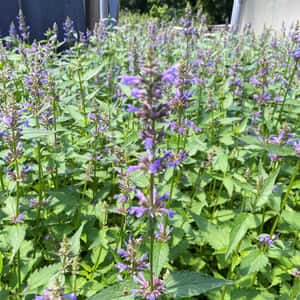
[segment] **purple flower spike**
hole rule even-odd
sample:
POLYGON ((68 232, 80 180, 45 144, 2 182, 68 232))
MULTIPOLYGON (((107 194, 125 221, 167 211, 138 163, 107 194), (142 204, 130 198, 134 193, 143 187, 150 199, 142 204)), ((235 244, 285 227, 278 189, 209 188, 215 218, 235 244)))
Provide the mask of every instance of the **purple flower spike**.
POLYGON ((17 216, 13 216, 11 217, 11 221, 16 224, 18 223, 22 223, 24 218, 25 218, 25 214, 23 213, 22 213, 18 215, 18 218, 17 216))
POLYGON ((139 84, 143 81, 142 80, 140 77, 136 76, 123 75, 119 77, 123 80, 120 82, 124 85, 134 85, 139 84))
POLYGON ((71 293, 71 294, 66 295, 65 294, 64 299, 69 299, 76 300, 77 298, 77 297, 75 293, 71 293))
POLYGON ((144 298, 148 300, 154 300, 159 298, 166 290, 164 286, 164 282, 158 278, 156 277, 153 278, 153 291, 151 288, 150 284, 145 278, 141 272, 140 273, 139 271, 138 276, 133 276, 133 280, 140 284, 140 288, 138 289, 133 289, 132 292, 132 296, 134 296, 137 294, 141 293, 143 297, 144 298))
POLYGON ((168 215, 171 218, 173 218, 175 212, 172 210, 165 208, 165 203, 162 201, 165 200, 167 195, 161 196, 163 197, 158 197, 157 194, 155 187, 153 190, 153 207, 151 203, 151 198, 149 194, 147 197, 139 190, 137 190, 136 195, 136 197, 140 199, 139 204, 139 206, 133 206, 129 207, 129 214, 136 214, 136 217, 139 218, 143 216, 146 212, 150 217, 154 218, 158 216, 162 216, 163 213, 168 215))
POLYGON ((129 112, 137 112, 140 110, 138 108, 130 104, 126 104, 127 108, 126 111, 129 112))
POLYGON ((138 256, 138 250, 141 244, 142 240, 142 238, 132 238, 130 235, 128 243, 124 242, 127 248, 128 249, 124 250, 120 248, 118 250, 118 254, 122 257, 125 262, 126 263, 120 263, 116 264, 116 267, 120 270, 118 271, 122 273, 125 270, 131 274, 135 274, 138 271, 142 271, 149 267, 149 263, 146 262, 147 258, 147 254, 143 254, 140 258, 136 257, 138 256))
POLYGON ((166 243, 171 237, 170 235, 173 230, 173 227, 172 227, 168 230, 169 231, 165 230, 165 228, 164 224, 159 224, 158 226, 159 232, 154 232, 156 239, 160 242, 166 243))

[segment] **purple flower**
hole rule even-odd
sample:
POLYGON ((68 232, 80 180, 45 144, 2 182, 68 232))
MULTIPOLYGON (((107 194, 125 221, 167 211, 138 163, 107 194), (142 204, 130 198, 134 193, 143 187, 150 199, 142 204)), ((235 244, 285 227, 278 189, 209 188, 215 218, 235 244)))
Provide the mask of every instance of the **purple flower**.
POLYGON ((300 279, 300 271, 296 268, 294 268, 293 272, 292 270, 292 275, 300 279))
POLYGON ((129 112, 137 112, 140 110, 138 108, 130 104, 126 104, 127 108, 126 111, 129 112))
POLYGON ((269 153, 269 155, 268 155, 272 161, 282 161, 283 159, 283 157, 281 156, 279 156, 273 153, 269 153))
POLYGON ((145 91, 141 89, 137 88, 133 88, 131 91, 131 95, 136 98, 137 98, 141 97, 145 95, 145 91))
POLYGON ((169 231, 165 230, 165 228, 164 224, 159 224, 158 226, 159 232, 154 232, 155 236, 158 241, 166 243, 164 242, 166 242, 171 238, 170 234, 173 230, 173 227, 172 227, 168 230, 169 231))
POLYGON ((25 214, 23 213, 22 213, 17 216, 12 216, 10 219, 12 220, 10 221, 16 224, 19 223, 22 223, 24 218, 25 218, 25 214))
POLYGON ((137 76, 123 75, 119 77, 123 80, 120 82, 124 85, 134 85, 139 84, 143 81, 142 80, 141 78, 137 76))
POLYGON ((168 194, 166 192, 162 197, 158 197, 157 194, 155 187, 153 190, 153 206, 151 202, 151 197, 149 194, 147 197, 139 190, 136 191, 136 197, 139 198, 139 206, 133 206, 129 207, 129 213, 132 214, 136 214, 136 217, 139 218, 146 213, 151 217, 154 218, 157 216, 162 216, 163 213, 168 215, 171 219, 172 218, 175 212, 173 210, 167 209, 165 207, 165 203, 162 201, 169 198, 168 194))
POLYGON ((147 156, 140 156, 139 163, 139 164, 134 166, 130 166, 127 171, 127 173, 131 173, 137 170, 144 170, 144 171, 149 173, 150 174, 158 173, 165 169, 164 161, 166 158, 166 156, 162 157, 158 159, 154 160, 154 157, 150 150, 148 149, 147 148, 150 144, 150 138, 146 138, 144 144, 145 144, 147 156))
POLYGON ((125 242, 126 247, 127 249, 125 250, 121 248, 118 249, 118 254, 124 259, 125 263, 120 263, 116 264, 116 266, 119 270, 121 273, 126 270, 131 274, 135 274, 138 271, 142 271, 149 267, 149 263, 146 262, 147 258, 147 254, 143 254, 140 258, 136 257, 138 256, 138 251, 142 241, 142 238, 132 238, 130 235, 128 243, 125 242))
POLYGON ((172 67, 163 73, 162 77, 162 81, 163 80, 171 84, 173 84, 175 80, 178 76, 177 77, 177 72, 176 67, 172 66, 174 67, 172 67))
POLYGON ((70 293, 72 294, 68 294, 64 296, 64 299, 69 299, 76 300, 77 298, 76 294, 74 293, 70 293))
POLYGON ((295 143, 294 141, 293 146, 295 149, 295 155, 299 157, 300 157, 300 141, 296 142, 295 143))
POLYGON ((259 241, 267 245, 272 246, 273 246, 274 242, 274 241, 278 239, 280 235, 280 233, 276 233, 278 234, 272 236, 272 237, 271 239, 269 235, 264 235, 259 237, 259 241))
POLYGON ((261 82, 256 78, 258 77, 254 76, 250 78, 250 83, 252 83, 254 85, 261 85, 261 82))
POLYGON ((138 276, 133 276, 133 280, 140 284, 140 288, 138 289, 133 289, 132 292, 132 296, 134 296, 139 293, 141 293, 143 297, 144 298, 148 300, 154 300, 160 297, 166 290, 164 286, 164 282, 158 278, 156 277, 153 278, 153 291, 151 288, 150 284, 145 278, 141 272, 140 273, 139 271, 138 276))

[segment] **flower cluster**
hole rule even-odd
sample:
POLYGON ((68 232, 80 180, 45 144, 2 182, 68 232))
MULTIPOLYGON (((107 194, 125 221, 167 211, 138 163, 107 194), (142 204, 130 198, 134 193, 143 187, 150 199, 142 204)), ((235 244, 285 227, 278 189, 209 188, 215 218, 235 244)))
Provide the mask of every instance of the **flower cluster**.
POLYGON ((261 236, 259 237, 259 241, 265 244, 266 245, 272 246, 274 243, 274 241, 278 239, 280 235, 280 233, 275 234, 277 235, 273 235, 270 239, 270 236, 268 235, 261 236))
POLYGON ((140 284, 140 288, 132 290, 132 295, 134 296, 139 293, 141 293, 144 298, 148 300, 154 300, 160 297, 166 290, 164 286, 164 282, 158 278, 156 277, 153 278, 153 290, 151 287, 150 282, 145 279, 144 275, 140 272, 138 275, 133 277, 133 280, 140 284))
POLYGON ((56 277, 52 287, 48 288, 43 291, 43 295, 39 295, 35 296, 34 300, 69 300, 67 299, 75 300, 78 298, 77 297, 75 293, 65 294, 65 292, 66 286, 62 285, 58 277, 56 277))
MULTIPOLYGON (((149 268, 149 263, 147 263, 147 254, 143 254, 140 258, 137 258, 138 254, 138 251, 142 242, 142 238, 134 238, 130 236, 129 235, 129 240, 127 244, 125 241, 126 250, 124 250, 120 248, 118 250, 118 254, 125 260, 126 264, 122 263, 115 264, 117 265, 115 266, 119 269, 120 273, 124 272, 125 270, 130 274, 136 274, 136 272, 140 271, 144 271, 144 270, 149 268)), ((118 279, 120 280, 124 279, 119 274, 118 279)))
POLYGON ((162 216, 163 213, 168 215, 171 219, 172 218, 175 212, 172 210, 165 208, 165 204, 163 201, 167 199, 169 199, 169 197, 168 193, 166 193, 162 196, 161 197, 157 195, 157 192, 155 188, 153 188, 152 197, 151 195, 145 196, 140 190, 136 190, 136 197, 139 198, 139 206, 133 206, 129 207, 129 213, 131 214, 135 214, 137 218, 141 217, 145 214, 151 217, 152 218, 154 218, 158 216, 162 216), (151 202, 151 197, 153 201, 153 203, 151 203, 151 202))

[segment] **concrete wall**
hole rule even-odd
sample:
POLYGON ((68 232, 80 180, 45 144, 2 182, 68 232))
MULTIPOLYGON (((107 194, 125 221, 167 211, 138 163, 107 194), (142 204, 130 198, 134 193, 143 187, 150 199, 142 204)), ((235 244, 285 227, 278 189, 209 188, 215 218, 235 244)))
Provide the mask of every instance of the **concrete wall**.
POLYGON ((283 22, 288 26, 300 20, 300 0, 240 0, 241 6, 238 23, 237 29, 241 30, 245 24, 251 24, 254 31, 258 34, 263 31, 264 25, 272 27, 275 31, 281 30, 283 22))

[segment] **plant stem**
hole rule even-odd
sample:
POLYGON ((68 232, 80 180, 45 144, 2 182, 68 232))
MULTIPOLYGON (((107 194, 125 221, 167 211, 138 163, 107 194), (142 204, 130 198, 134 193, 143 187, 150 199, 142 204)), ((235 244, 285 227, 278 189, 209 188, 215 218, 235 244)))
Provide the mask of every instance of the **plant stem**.
MULTIPOLYGON (((153 291, 154 287, 153 278, 154 274, 153 273, 153 257, 154 239, 154 229, 153 222, 154 222, 153 218, 149 215, 149 221, 150 239, 150 251, 149 255, 150 269, 150 279, 151 291, 153 291)), ((154 205, 154 197, 153 193, 154 185, 154 176, 152 173, 150 176, 150 195, 151 207, 155 206, 154 205)))
POLYGON ((87 187, 87 181, 85 181, 82 195, 80 200, 80 204, 79 206, 77 215, 76 228, 79 228, 80 221, 81 211, 83 203, 83 202, 85 195, 87 187))
POLYGON ((296 62, 292 73, 293 74, 291 74, 289 82, 284 95, 284 99, 281 105, 281 110, 280 108, 279 116, 276 123, 275 127, 276 129, 279 123, 280 123, 282 119, 282 115, 283 111, 287 98, 288 92, 290 91, 290 87, 293 80, 295 76, 296 72, 298 68, 297 69, 297 64, 296 62))
MULTIPOLYGON (((299 158, 296 165, 293 173, 287 190, 284 198, 281 204, 280 211, 276 218, 274 222, 269 236, 272 237, 276 229, 278 223, 280 219, 280 215, 281 215, 283 211, 287 200, 297 174, 300 167, 300 158, 299 158)), ((258 271, 256 271, 253 276, 251 281, 250 286, 251 287, 253 286, 258 273, 258 271)), ((263 252, 266 252, 268 248, 268 244, 266 244, 263 250, 263 252)))

